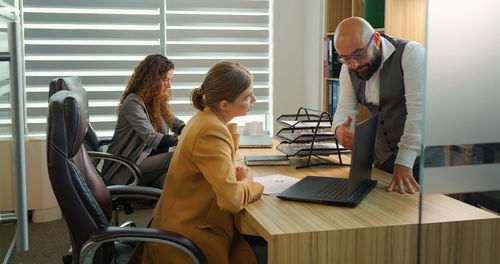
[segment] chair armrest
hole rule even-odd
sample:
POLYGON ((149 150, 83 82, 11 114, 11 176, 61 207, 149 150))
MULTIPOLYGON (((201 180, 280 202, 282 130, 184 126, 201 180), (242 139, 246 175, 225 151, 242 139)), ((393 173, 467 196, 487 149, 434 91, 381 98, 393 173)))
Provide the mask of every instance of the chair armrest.
POLYGON ((140 170, 136 163, 125 157, 109 153, 92 151, 88 151, 89 157, 92 159, 98 159, 109 160, 114 161, 120 163, 126 167, 131 171, 134 178, 133 182, 128 185, 137 185, 139 179, 142 175, 140 170))
POLYGON ((135 222, 131 221, 126 221, 126 222, 121 224, 119 227, 136 227, 136 226, 135 222))
POLYGON ((162 190, 157 188, 144 186, 117 185, 106 186, 110 193, 112 198, 142 198, 154 200, 158 200, 162 194, 162 190))
POLYGON ((172 246, 181 250, 187 254, 193 261, 193 263, 205 264, 207 263, 204 255, 200 249, 190 240, 182 235, 172 232, 151 228, 116 227, 108 227, 106 228, 98 229, 91 233, 88 240, 84 244, 80 253, 80 263, 92 263, 96 251, 103 243, 118 241, 139 241, 160 243, 172 246))

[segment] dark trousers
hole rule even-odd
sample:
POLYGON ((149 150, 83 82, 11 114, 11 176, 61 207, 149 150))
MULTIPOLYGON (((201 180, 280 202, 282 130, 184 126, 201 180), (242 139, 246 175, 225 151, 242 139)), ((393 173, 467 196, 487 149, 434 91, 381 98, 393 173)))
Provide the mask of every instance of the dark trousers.
POLYGON ((267 264, 267 257, 268 259, 267 252, 267 247, 268 249, 267 241, 261 237, 257 236, 247 235, 243 235, 246 240, 250 245, 251 246, 253 251, 256 256, 258 264, 267 264))
POLYGON ((139 166, 142 176, 139 180, 138 185, 145 186, 149 186, 158 188, 162 189, 166 176, 173 154, 173 152, 165 152, 151 155, 147 157, 143 160, 139 166))

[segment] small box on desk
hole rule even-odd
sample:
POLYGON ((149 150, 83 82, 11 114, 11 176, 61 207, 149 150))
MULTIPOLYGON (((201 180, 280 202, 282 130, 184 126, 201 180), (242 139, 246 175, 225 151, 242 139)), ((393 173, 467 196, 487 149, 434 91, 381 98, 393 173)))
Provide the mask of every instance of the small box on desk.
POLYGON ((290 161, 286 155, 254 155, 250 156, 246 156, 244 157, 245 163, 249 166, 259 166, 280 165, 289 165, 290 161))

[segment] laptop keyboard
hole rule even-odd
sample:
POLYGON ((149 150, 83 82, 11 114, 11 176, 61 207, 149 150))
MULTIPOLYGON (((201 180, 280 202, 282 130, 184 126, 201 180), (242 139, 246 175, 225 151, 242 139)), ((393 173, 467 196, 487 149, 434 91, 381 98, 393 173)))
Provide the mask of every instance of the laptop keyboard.
POLYGON ((331 178, 332 181, 328 184, 322 189, 313 195, 314 199, 315 198, 334 200, 347 200, 348 183, 348 179, 342 178, 331 178))

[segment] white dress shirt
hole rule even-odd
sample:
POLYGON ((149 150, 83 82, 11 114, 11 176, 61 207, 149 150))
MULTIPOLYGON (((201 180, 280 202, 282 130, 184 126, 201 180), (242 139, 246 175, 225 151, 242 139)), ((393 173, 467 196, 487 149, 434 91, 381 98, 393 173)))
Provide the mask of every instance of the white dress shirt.
MULTIPOLYGON (((406 45, 402 55, 401 61, 404 77, 405 93, 407 112, 407 116, 403 133, 398 144, 399 150, 395 162, 397 164, 412 168, 416 157, 420 154, 422 115, 423 87, 425 48, 418 43, 410 40, 406 45)), ((344 64, 341 69, 340 76, 340 88, 339 103, 334 117, 333 132, 340 125, 347 120, 348 115, 353 118, 353 125, 358 111, 358 102, 350 77, 347 66, 344 64)), ((366 101, 378 105, 379 103, 380 79, 380 72, 384 63, 396 49, 386 38, 381 37, 382 57, 382 63, 380 67, 366 83, 365 95, 366 101)))

